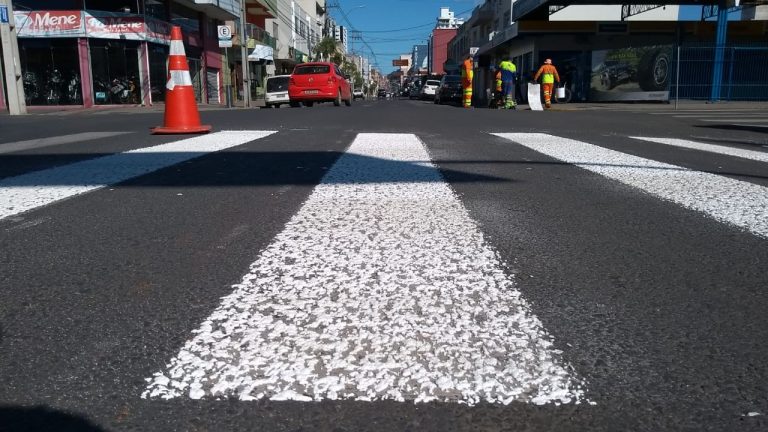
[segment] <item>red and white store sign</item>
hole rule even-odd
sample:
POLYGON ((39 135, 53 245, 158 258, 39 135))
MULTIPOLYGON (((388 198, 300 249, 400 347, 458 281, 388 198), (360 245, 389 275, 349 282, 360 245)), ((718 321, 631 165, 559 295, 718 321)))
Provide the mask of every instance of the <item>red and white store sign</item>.
POLYGON ((146 33, 146 27, 143 16, 94 16, 86 12, 86 33, 93 37, 104 37, 108 38, 112 35, 125 36, 136 35, 138 38, 146 33))
POLYGON ((162 43, 169 43, 170 24, 158 20, 150 19, 137 15, 104 12, 70 11, 16 11, 14 15, 18 36, 24 38, 73 37, 86 37, 106 39, 115 39, 147 41, 162 43))
POLYGON ((84 32, 82 16, 82 11, 18 11, 14 13, 14 19, 19 37, 45 37, 62 36, 69 37, 82 35, 84 32))

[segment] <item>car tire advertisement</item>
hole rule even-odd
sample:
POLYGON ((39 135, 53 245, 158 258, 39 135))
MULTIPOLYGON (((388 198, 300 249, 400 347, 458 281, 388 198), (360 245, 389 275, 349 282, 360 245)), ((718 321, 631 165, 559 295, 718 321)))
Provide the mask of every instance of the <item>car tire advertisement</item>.
POLYGON ((592 52, 592 67, 590 85, 590 100, 595 101, 669 101, 669 88, 672 71, 672 46, 649 46, 606 50, 597 50, 592 52))

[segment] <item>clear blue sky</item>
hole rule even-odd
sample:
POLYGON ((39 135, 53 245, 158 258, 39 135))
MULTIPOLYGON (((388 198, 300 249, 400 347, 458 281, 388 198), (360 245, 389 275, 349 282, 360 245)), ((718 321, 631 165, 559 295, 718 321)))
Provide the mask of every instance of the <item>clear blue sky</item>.
MULTIPOLYGON (((482 0, 337 0, 341 8, 330 8, 329 12, 338 24, 358 30, 367 46, 358 40, 350 40, 351 48, 354 52, 370 58, 372 63, 376 62, 370 52, 373 51, 378 62, 376 68, 385 73, 390 73, 393 69, 391 60, 401 55, 410 53, 414 44, 425 44, 429 35, 434 27, 441 7, 449 7, 457 16, 468 17, 475 5, 482 3, 482 0)), ((326 5, 333 5, 336 0, 326 0, 326 5)))

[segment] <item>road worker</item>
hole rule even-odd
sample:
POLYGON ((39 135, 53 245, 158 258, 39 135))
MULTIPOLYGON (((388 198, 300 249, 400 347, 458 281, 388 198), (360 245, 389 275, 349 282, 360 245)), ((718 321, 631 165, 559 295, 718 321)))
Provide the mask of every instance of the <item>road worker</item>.
POLYGON ((463 104, 464 108, 471 108, 472 98, 473 67, 472 55, 468 55, 462 65, 461 72, 462 83, 463 93, 463 104))
POLYGON ((560 84, 560 79, 557 70, 553 65, 551 59, 546 59, 543 65, 539 69, 534 78, 534 81, 538 81, 540 75, 542 79, 542 89, 544 94, 545 106, 547 109, 551 108, 551 99, 555 81, 560 84))
POLYGON ((503 87, 501 67, 500 66, 496 68, 495 79, 495 87, 493 101, 493 107, 500 110, 503 106, 503 87))
POLYGON ((500 66, 502 73, 502 77, 503 91, 505 103, 504 108, 509 109, 516 109, 515 90, 515 81, 517 72, 516 65, 511 60, 513 59, 509 58, 501 62, 500 66))

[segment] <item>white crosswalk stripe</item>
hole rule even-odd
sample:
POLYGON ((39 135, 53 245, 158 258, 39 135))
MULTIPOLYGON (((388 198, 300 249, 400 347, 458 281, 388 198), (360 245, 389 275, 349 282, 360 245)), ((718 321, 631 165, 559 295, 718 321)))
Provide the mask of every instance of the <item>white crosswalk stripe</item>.
POLYGON ((668 138, 644 137, 637 137, 633 136, 629 138, 657 143, 703 151, 759 161, 764 162, 768 162, 768 152, 763 152, 736 148, 725 146, 710 144, 687 140, 668 138))
POLYGON ((216 133, 130 151, 4 179, 0 181, 0 220, 61 200, 105 187, 210 153, 241 145, 274 133, 274 131, 224 131, 216 133))
POLYGON ((626 154, 583 142, 541 133, 496 133, 495 135, 512 141, 551 157, 580 167, 639 189, 651 194, 705 214, 715 219, 741 228, 768 239, 768 188, 712 174, 695 171, 686 168, 626 154))
POLYGON ((420 140, 411 134, 360 134, 282 231, 251 266, 250 271, 163 370, 150 377, 143 398, 258 399, 316 401, 326 399, 460 402, 464 404, 526 402, 541 404, 586 401, 582 384, 560 358, 538 319, 533 314, 465 208, 437 170, 420 140))

